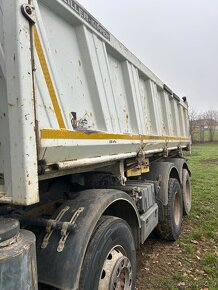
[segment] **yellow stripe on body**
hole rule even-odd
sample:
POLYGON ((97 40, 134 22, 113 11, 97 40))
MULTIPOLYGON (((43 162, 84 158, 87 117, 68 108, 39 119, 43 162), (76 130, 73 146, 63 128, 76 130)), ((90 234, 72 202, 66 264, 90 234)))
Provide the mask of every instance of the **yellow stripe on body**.
POLYGON ((98 140, 139 140, 144 141, 153 140, 176 141, 190 141, 190 138, 181 137, 169 136, 158 136, 140 135, 118 134, 108 133, 88 132, 90 133, 71 131, 67 130, 49 129, 41 129, 41 139, 77 139, 98 140))
POLYGON ((64 121, 59 104, 57 98, 55 91, 50 74, 48 67, 43 50, 38 33, 36 27, 34 27, 34 37, 35 45, 36 49, 40 64, 42 68, 43 73, 46 83, 50 96, 54 109, 59 126, 62 129, 66 129, 66 127, 64 121))

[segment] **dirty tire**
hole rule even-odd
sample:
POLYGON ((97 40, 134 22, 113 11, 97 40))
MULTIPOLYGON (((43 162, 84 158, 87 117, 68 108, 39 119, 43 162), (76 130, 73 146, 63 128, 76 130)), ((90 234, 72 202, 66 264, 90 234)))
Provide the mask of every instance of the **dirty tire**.
POLYGON ((184 215, 188 215, 191 209, 192 199, 192 195, 191 186, 190 177, 189 173, 187 169, 183 169, 182 176, 183 195, 183 211, 184 215))
MULTIPOLYGON (((99 221, 90 240, 82 266, 80 280, 80 290, 95 290, 102 289, 107 290, 116 288, 115 286, 119 286, 117 289, 133 290, 135 286, 136 272, 136 253, 134 239, 129 225, 123 220, 119 218, 108 216, 103 216, 99 221), (121 288, 120 284, 116 285, 118 275, 120 280, 124 279, 125 287, 121 288), (128 278, 126 275, 129 273, 128 278), (111 289, 111 283, 113 285, 111 289)), ((122 283, 119 280, 118 283, 122 283)))
POLYGON ((168 204, 165 210, 164 216, 164 220, 157 225, 156 231, 159 237, 163 239, 168 240, 174 241, 177 240, 180 234, 181 230, 183 214, 183 205, 182 192, 180 184, 178 180, 173 178, 170 178, 168 184, 168 204))

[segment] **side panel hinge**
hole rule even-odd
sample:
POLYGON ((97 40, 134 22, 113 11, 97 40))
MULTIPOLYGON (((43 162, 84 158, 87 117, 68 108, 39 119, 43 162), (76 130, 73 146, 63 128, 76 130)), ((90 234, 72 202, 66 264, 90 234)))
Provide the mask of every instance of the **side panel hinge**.
POLYGON ((24 4, 21 6, 21 10, 23 15, 31 24, 35 24, 35 7, 29 4, 24 4))

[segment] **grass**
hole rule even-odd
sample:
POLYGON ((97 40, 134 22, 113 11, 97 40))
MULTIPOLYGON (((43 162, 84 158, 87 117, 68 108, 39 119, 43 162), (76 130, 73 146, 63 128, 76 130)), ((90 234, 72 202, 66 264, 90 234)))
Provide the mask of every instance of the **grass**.
POLYGON ((213 290, 218 289, 218 143, 208 144, 193 145, 192 149, 192 154, 188 157, 189 161, 189 166, 192 173, 191 181, 192 183, 192 209, 189 215, 184 218, 183 230, 179 240, 174 243, 168 243, 161 241, 148 241, 142 250, 143 254, 143 259, 141 259, 141 267, 149 268, 149 271, 142 272, 142 276, 138 278, 138 284, 136 289, 142 290, 147 289, 162 289, 213 290))
POLYGON ((193 146, 193 154, 189 159, 189 163, 192 174, 192 193, 193 195, 192 210, 190 214, 186 219, 186 226, 190 226, 192 230, 189 235, 181 236, 180 242, 186 254, 193 256, 192 265, 195 268, 192 272, 196 272, 196 280, 187 276, 185 283, 191 287, 186 289, 203 289, 204 287, 210 289, 218 289, 218 144, 205 144, 203 145, 197 145, 193 146), (193 271, 196 270, 200 270, 197 268, 203 268, 199 272, 193 271))
MULTIPOLYGON (((204 258, 204 272, 213 277, 214 281, 217 281, 218 273, 218 257, 217 255, 213 253, 208 253, 204 258)), ((216 282, 216 286, 218 286, 217 284, 216 282)))
POLYGON ((200 240, 204 234, 203 230, 202 229, 198 229, 194 231, 192 235, 192 239, 195 240, 200 240))
POLYGON ((218 144, 206 144, 204 145, 197 145, 193 146, 193 153, 190 159, 190 168, 192 172, 192 186, 193 198, 192 209, 191 213, 188 218, 189 220, 193 220, 197 226, 196 230, 208 238, 212 237, 217 238, 216 234, 218 222, 218 162, 215 164, 211 163, 211 160, 218 160, 218 144))
POLYGON ((195 250, 195 249, 194 245, 190 243, 186 243, 184 246, 185 252, 188 254, 194 254, 195 250))

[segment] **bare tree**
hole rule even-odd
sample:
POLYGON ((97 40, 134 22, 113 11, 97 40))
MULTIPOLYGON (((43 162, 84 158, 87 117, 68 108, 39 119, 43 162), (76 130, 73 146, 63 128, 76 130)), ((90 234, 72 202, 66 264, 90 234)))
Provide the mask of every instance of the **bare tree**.
POLYGON ((218 124, 218 111, 214 110, 209 110, 204 114, 205 124, 208 128, 209 134, 209 140, 210 142, 214 141, 214 136, 216 128, 216 127, 218 124))
POLYGON ((198 128, 197 120, 199 119, 199 114, 194 108, 190 108, 189 113, 189 117, 190 129, 190 133, 192 141, 194 140, 194 135, 196 132, 198 128))

